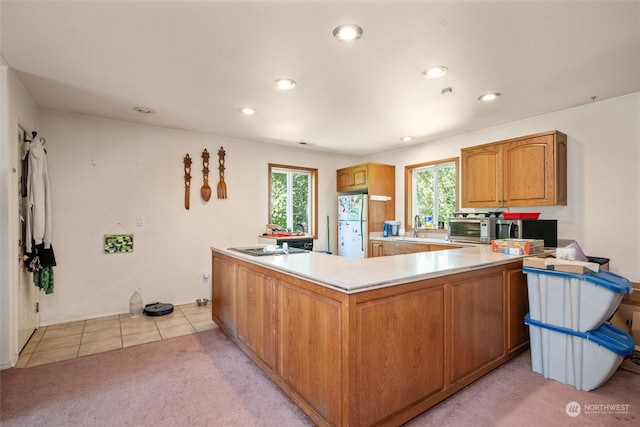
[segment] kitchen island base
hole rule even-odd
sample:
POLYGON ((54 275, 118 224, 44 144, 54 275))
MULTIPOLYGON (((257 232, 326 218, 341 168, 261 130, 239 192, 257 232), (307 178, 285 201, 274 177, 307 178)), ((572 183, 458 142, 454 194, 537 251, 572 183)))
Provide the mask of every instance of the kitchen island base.
POLYGON ((352 426, 401 425, 507 361, 527 348, 529 335, 523 320, 527 310, 526 279, 521 270, 521 261, 354 293, 347 293, 213 249, 212 254, 212 304, 213 320, 279 387, 319 425, 352 426))

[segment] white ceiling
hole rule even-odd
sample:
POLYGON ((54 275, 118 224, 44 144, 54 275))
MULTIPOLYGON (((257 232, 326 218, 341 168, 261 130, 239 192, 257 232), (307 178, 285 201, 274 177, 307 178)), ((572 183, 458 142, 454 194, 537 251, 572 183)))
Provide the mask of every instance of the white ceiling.
POLYGON ((1 54, 41 108, 296 147, 305 141, 310 149, 362 156, 401 147, 401 136, 413 135, 415 144, 588 103, 640 91, 640 1, 279 1, 1 1, 1 54), (339 43, 332 36, 333 28, 343 23, 356 23, 364 29, 363 38, 354 43, 339 43), (421 71, 431 65, 446 65, 450 73, 439 79, 424 79, 421 71), (288 76, 298 83, 294 90, 283 92, 273 88, 274 79, 288 76), (503 95, 494 103, 481 103, 477 99, 482 93, 498 91, 503 95), (132 110, 137 105, 157 110, 154 115, 143 115, 132 110), (242 106, 253 106, 258 112, 250 117, 237 112, 242 106), (450 95, 440 94, 448 86, 454 90, 450 95))

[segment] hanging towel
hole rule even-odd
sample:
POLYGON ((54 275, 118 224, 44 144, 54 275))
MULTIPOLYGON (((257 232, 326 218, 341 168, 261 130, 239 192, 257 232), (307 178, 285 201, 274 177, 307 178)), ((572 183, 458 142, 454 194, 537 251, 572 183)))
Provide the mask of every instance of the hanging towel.
POLYGON ((46 159, 46 155, 41 138, 32 140, 29 148, 27 186, 28 195, 26 237, 25 241, 27 254, 32 252, 32 240, 37 244, 44 244, 44 248, 49 248, 51 243, 51 197, 49 180, 46 159))
POLYGON ((41 289, 47 294, 53 293, 54 289, 54 275, 52 267, 45 267, 38 271, 34 272, 33 277, 34 284, 41 289))

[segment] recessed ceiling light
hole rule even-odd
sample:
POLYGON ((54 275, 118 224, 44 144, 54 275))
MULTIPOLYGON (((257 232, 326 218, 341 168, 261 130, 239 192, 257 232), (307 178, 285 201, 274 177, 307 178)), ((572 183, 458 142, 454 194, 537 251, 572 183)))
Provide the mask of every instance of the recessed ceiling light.
POLYGON ((147 107, 134 107, 134 110, 137 112, 144 114, 151 114, 155 113, 155 110, 152 109, 147 107))
POLYGON ((255 109, 248 107, 244 107, 239 109, 240 112, 246 115, 252 115, 256 112, 255 109))
POLYGON ((296 86, 296 82, 294 80, 286 78, 282 78, 274 81, 274 86, 278 89, 283 90, 287 90, 292 89, 296 86))
POLYGON ((405 136, 401 138, 400 137, 401 141, 405 142, 409 142, 413 140, 413 137, 411 136, 405 136))
POLYGON ((443 66, 433 66, 425 69, 422 74, 424 78, 436 78, 444 76, 448 71, 447 67, 443 66))
POLYGON ((357 25, 353 24, 345 24, 339 26, 335 28, 333 32, 333 36, 338 40, 342 42, 351 42, 356 41, 362 37, 363 32, 362 28, 357 25))
POLYGON ((481 101, 491 101, 497 99, 502 94, 495 92, 497 93, 489 93, 481 95, 478 99, 481 101))

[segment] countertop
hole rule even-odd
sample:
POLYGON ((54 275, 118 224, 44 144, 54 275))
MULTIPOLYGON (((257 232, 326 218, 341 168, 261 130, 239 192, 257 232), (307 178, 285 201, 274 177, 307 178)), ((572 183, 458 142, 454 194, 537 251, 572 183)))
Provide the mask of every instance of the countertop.
MULTIPOLYGON (((466 244, 464 248, 374 258, 354 259, 318 252, 283 255, 276 255, 255 257, 226 249, 212 248, 212 250, 261 266, 286 273, 321 285, 347 293, 353 293, 390 286, 504 264, 522 259, 528 255, 505 255, 501 253, 492 252, 490 245, 480 245, 466 244)), ((422 239, 436 243, 443 243, 438 239, 422 239)), ((465 244, 451 243, 460 247, 465 244)))

